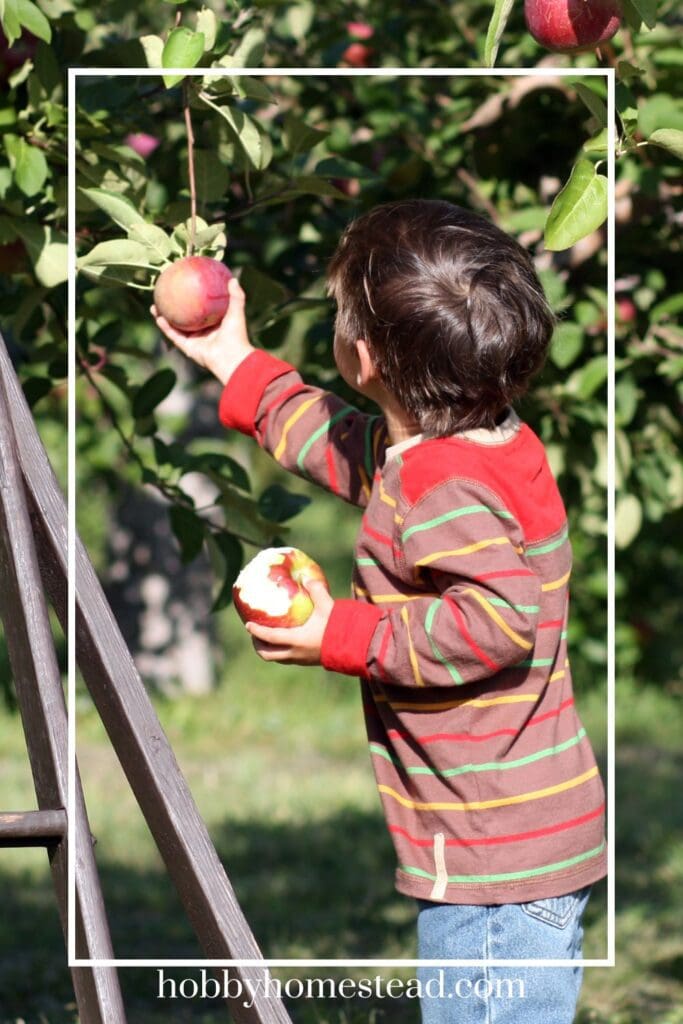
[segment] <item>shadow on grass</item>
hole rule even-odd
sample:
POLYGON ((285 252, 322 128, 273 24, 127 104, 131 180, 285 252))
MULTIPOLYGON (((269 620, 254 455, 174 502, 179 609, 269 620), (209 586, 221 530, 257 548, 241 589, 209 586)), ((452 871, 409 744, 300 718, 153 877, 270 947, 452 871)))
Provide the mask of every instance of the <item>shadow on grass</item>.
MULTIPOLYGON (((241 904, 264 954, 272 958, 406 958, 414 955, 414 910, 412 904, 393 890, 393 851, 379 814, 349 810, 335 817, 308 825, 281 822, 251 823, 224 821, 212 834, 241 904)), ((652 748, 628 747, 620 751, 617 761, 618 800, 617 859, 618 910, 637 908, 650 917, 671 913, 673 893, 667 883, 667 864, 683 833, 683 810, 679 796, 683 756, 672 757, 652 748)), ((0 892, 4 893, 0 926, 0 1024, 22 1019, 28 1024, 70 1024, 74 1016, 66 1007, 73 999, 48 871, 42 883, 3 873, 0 853, 0 892)), ((99 862, 116 955, 121 958, 193 958, 202 956, 167 876, 157 869, 139 873, 107 861, 105 849, 99 849, 99 862)), ((398 1024, 418 1020, 417 1005, 366 1000, 340 1007, 324 1001, 293 1003, 289 1008, 295 1022, 322 1024, 390 1019, 398 1024)), ((121 973, 130 1022, 156 1024, 169 1019, 169 1007, 156 1001, 156 971, 127 969, 121 973)), ((174 1005, 172 1020, 212 1022, 226 1019, 221 1006, 193 1002, 191 1006, 174 1005)), ((599 886, 588 908, 587 931, 601 928, 604 886, 599 886)), ((680 981, 681 958, 675 956, 654 966, 661 974, 680 981)), ((328 976, 336 972, 310 969, 309 973, 328 976)))

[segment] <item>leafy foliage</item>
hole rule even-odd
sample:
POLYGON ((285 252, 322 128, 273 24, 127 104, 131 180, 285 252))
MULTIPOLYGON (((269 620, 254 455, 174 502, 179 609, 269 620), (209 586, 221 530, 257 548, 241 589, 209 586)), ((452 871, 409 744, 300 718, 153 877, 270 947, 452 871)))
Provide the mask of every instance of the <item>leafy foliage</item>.
POLYGON ((153 486, 166 497, 184 559, 209 543, 219 570, 217 606, 225 604, 246 545, 262 545, 284 536, 300 501, 281 483, 255 477, 234 441, 221 442, 220 454, 197 441, 177 442, 186 422, 171 408, 178 389, 208 389, 163 349, 148 314, 150 290, 160 269, 187 250, 191 234, 185 107, 192 118, 198 211, 194 224, 195 251, 225 259, 242 276, 254 340, 294 360, 311 379, 342 390, 329 353, 333 313, 324 295, 324 267, 349 217, 387 198, 437 195, 485 211, 532 249, 560 321, 546 370, 524 411, 547 444, 573 519, 578 583, 574 595, 574 645, 581 675, 588 677, 604 662, 605 502, 607 477, 605 257, 599 227, 605 217, 607 131, 604 79, 581 77, 581 68, 614 67, 617 80, 617 355, 616 434, 621 655, 625 666, 649 664, 658 636, 652 607, 669 606, 658 588, 681 573, 681 556, 666 542, 683 502, 681 461, 682 336, 675 323, 683 298, 672 289, 678 259, 673 208, 683 134, 683 109, 675 94, 681 61, 672 2, 627 0, 625 27, 599 52, 570 57, 544 54, 524 29, 521 0, 417 5, 291 2, 158 4, 148 1, 123 9, 117 0, 86 4, 73 0, 15 0, 0 9, 6 41, 0 72, 8 87, 0 111, 4 158, 0 163, 0 319, 39 419, 63 416, 66 300, 66 120, 64 68, 75 63, 102 68, 102 75, 79 80, 77 113, 78 380, 80 485, 117 489, 122 478, 153 486), (240 68, 359 65, 359 61, 391 67, 500 66, 491 76, 285 77, 241 73, 240 68), (188 473, 202 473, 215 487, 216 505, 198 510, 183 481, 188 473), (107 68, 158 67, 159 76, 117 77, 107 68), (506 77, 504 67, 543 67, 539 78, 506 77), (574 63, 576 76, 560 79, 552 71, 574 63), (362 36, 363 54, 348 50, 362 36))

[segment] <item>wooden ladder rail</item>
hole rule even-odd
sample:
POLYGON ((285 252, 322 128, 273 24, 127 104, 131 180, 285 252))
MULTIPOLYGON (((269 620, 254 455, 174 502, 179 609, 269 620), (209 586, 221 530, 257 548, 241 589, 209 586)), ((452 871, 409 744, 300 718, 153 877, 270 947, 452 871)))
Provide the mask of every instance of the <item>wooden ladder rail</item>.
MULTIPOLYGON (((87 554, 77 538, 75 555, 76 627, 76 659, 85 682, 201 946, 209 959, 262 961, 262 955, 175 758, 87 554)), ((41 577, 62 627, 66 630, 67 606, 67 515, 65 503, 4 346, 0 343, 0 375, 5 381, 21 470, 25 479, 41 577)), ((233 964, 225 968, 229 976, 239 978, 251 1004, 244 1007, 242 997, 230 995, 227 1001, 234 1024, 292 1024, 282 1001, 265 992, 266 967, 233 964)))
MULTIPOLYGON (((67 711, 35 548, 3 377, 4 373, 0 375, 0 609, 39 810, 34 812, 6 813, 0 816, 0 846, 41 845, 47 849, 62 928, 67 935, 67 711)), ((81 786, 77 774, 75 800, 75 842, 79 873, 76 889, 76 944, 82 958, 105 959, 114 958, 81 786)), ((72 966, 71 973, 77 1003, 83 1024, 125 1024, 126 1020, 117 972, 110 967, 98 966, 92 969, 72 966)))

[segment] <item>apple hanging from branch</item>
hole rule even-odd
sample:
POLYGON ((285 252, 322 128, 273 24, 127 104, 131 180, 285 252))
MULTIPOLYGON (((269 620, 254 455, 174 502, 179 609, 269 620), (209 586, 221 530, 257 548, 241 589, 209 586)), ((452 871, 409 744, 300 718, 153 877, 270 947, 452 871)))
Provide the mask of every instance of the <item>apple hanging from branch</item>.
POLYGON ((329 589, 326 578, 320 566, 300 549, 289 547, 279 547, 262 550, 243 568, 233 586, 233 598, 235 607, 243 622, 252 622, 271 627, 294 627, 302 625, 307 621, 313 610, 313 601, 306 586, 315 581, 320 581, 329 589))
POLYGON ((525 19, 529 31, 539 44, 553 51, 572 53, 598 46, 613 37, 620 26, 622 17, 621 3, 617 0, 525 0, 524 7, 525 19))
POLYGON ((205 256, 187 256, 176 261, 162 271, 154 286, 154 302, 158 311, 173 327, 186 333, 191 333, 206 329, 220 323, 227 311, 229 303, 228 283, 233 275, 226 265, 213 258, 205 256))

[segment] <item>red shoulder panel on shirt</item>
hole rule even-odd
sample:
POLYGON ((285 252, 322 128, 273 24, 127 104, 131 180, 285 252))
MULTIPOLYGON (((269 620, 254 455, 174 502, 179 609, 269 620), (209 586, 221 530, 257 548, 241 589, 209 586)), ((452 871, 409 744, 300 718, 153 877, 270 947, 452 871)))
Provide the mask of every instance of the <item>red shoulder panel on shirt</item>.
POLYGON ((501 444, 486 445, 455 437, 437 438, 423 442, 404 451, 401 472, 401 492, 411 506, 435 487, 455 477, 473 480, 495 492, 520 525, 527 543, 547 537, 561 528, 566 519, 566 511, 555 480, 548 464, 544 448, 540 440, 526 424, 522 424, 518 433, 510 440, 501 444))

